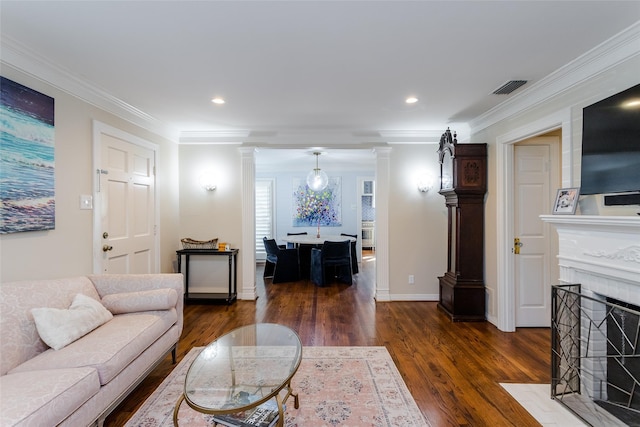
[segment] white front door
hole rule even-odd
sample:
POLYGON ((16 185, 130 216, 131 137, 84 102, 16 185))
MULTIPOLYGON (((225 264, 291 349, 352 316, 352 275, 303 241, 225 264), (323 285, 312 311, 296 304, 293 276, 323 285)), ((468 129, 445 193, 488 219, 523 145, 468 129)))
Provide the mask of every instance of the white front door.
POLYGON ((550 213, 552 201, 557 187, 559 172, 555 153, 559 148, 559 137, 538 137, 516 144, 514 148, 515 193, 514 226, 514 258, 516 313, 516 327, 550 327, 551 286, 558 278, 554 247, 557 240, 547 224, 540 220, 539 215, 550 213))
POLYGON ((94 144, 97 181, 95 191, 96 209, 94 223, 97 231, 94 236, 94 273, 111 274, 119 273, 128 274, 158 273, 155 192, 155 145, 101 124, 96 124, 94 135, 94 144))

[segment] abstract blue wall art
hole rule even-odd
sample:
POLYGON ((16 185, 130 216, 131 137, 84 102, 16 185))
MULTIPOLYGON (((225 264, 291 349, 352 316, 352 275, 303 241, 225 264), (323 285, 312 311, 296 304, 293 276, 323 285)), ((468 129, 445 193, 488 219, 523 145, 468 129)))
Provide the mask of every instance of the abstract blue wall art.
POLYGON ((6 78, 0 76, 0 234, 55 229, 54 132, 54 99, 6 78))
POLYGON ((294 179, 293 185, 294 195, 293 199, 294 203, 293 222, 293 227, 314 227, 318 226, 331 227, 339 227, 342 225, 341 206, 341 181, 340 177, 330 177, 328 185, 326 189, 317 192, 310 189, 302 179, 294 179))

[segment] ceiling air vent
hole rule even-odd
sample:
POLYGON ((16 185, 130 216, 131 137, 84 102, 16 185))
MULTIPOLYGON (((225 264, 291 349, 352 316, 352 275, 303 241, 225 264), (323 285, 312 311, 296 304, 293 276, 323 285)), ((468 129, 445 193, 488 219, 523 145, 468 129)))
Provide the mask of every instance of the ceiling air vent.
POLYGON ((525 80, 511 80, 506 83, 494 91, 493 94, 502 95, 509 94, 511 93, 520 87, 527 83, 527 81, 525 80))

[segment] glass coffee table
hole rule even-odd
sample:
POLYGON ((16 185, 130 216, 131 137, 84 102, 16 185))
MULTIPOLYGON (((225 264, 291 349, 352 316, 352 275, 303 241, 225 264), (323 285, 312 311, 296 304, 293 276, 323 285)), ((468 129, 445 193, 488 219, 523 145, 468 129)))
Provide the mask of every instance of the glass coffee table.
POLYGON ((183 400, 196 411, 207 414, 220 415, 241 412, 258 406, 272 399, 276 399, 279 415, 277 426, 282 427, 284 423, 284 404, 291 394, 294 398, 294 408, 299 408, 298 395, 291 390, 291 381, 300 364, 302 355, 302 344, 296 332, 287 327, 275 324, 259 323, 236 329, 220 337, 205 347, 192 363, 186 375, 184 391, 175 405, 173 416, 174 425, 178 427, 178 412, 183 400))

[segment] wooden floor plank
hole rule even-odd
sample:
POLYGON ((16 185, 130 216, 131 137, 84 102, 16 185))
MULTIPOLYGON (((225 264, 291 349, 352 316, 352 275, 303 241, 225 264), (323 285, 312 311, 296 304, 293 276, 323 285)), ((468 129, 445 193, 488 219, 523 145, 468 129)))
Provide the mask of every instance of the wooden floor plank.
MULTIPOLYGON (((184 314, 185 326, 178 348, 179 361, 193 346, 203 346, 232 329, 256 322, 279 323, 293 328, 300 336, 304 346, 385 346, 389 351, 421 411, 433 426, 514 426, 523 427, 540 425, 498 384, 502 382, 527 383, 550 383, 550 333, 548 328, 525 328, 513 333, 503 333, 488 322, 453 322, 437 308, 435 302, 389 302, 377 303, 374 299, 374 262, 363 262, 352 286, 336 283, 324 288, 315 287, 310 281, 274 284, 262 278, 262 269, 258 268, 256 281, 258 297, 257 301, 238 301, 231 305, 186 305, 184 314)), ((106 420, 105 426, 122 426, 174 367, 168 357, 151 374, 106 420)))

